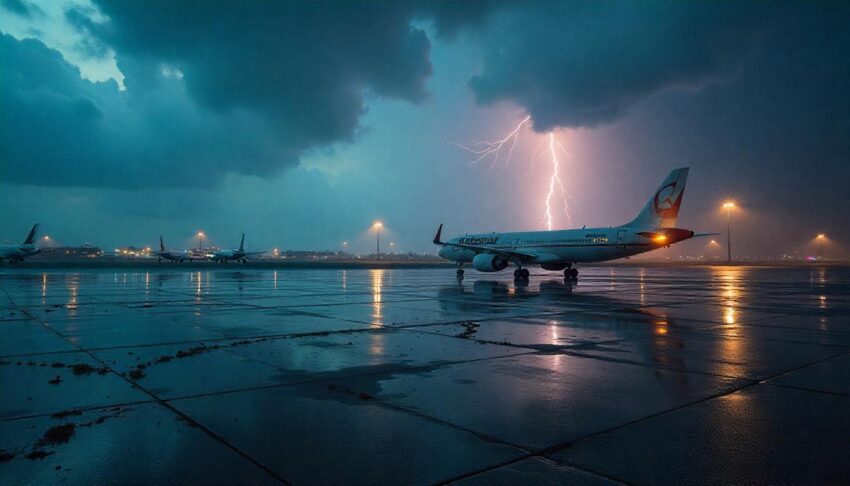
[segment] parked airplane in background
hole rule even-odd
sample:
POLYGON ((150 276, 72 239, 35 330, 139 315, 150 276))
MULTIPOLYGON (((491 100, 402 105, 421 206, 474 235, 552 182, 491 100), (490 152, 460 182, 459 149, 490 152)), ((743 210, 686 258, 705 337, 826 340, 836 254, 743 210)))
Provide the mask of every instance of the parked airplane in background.
POLYGON ((237 249, 223 249, 215 251, 210 257, 213 260, 217 262, 224 263, 231 260, 241 261, 243 263, 247 263, 247 256, 267 253, 265 252, 246 252, 244 249, 244 244, 245 234, 243 233, 241 238, 240 247, 237 249))
POLYGON ((28 257, 42 252, 42 250, 35 247, 35 241, 38 232, 39 224, 35 224, 30 231, 27 237, 21 245, 0 245, 0 261, 7 260, 12 263, 17 263, 21 262, 28 257))
POLYGON ((160 262, 164 259, 170 261, 175 261, 179 263, 192 260, 192 254, 186 250, 167 250, 164 245, 162 236, 160 234, 160 250, 151 252, 157 257, 160 262))
POLYGON ((511 263, 517 267, 513 275, 518 279, 527 279, 529 275, 526 265, 539 265, 545 270, 557 271, 564 270, 565 277, 576 278, 578 274, 573 265, 577 263, 596 262, 618 259, 662 248, 698 235, 691 230, 675 228, 688 173, 688 168, 680 168, 672 171, 639 214, 629 223, 616 227, 588 228, 548 231, 464 235, 445 242, 441 241, 442 223, 437 231, 433 243, 442 246, 438 254, 443 258, 456 262, 458 266, 458 277, 463 277, 463 263, 471 262, 473 268, 482 272, 494 272, 503 270, 511 263))

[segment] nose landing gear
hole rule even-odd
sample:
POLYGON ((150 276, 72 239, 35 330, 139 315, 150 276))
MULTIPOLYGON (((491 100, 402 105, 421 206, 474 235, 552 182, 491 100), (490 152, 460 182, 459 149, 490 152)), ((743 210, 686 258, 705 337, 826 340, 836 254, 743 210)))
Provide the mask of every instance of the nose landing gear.
POLYGON ((530 276, 530 272, 526 269, 522 268, 519 268, 514 271, 514 276, 516 280, 528 280, 530 276))
POLYGON ((577 279, 578 274, 578 270, 574 268, 572 268, 572 264, 568 264, 566 269, 564 271, 564 275, 565 279, 570 279, 574 280, 577 279))

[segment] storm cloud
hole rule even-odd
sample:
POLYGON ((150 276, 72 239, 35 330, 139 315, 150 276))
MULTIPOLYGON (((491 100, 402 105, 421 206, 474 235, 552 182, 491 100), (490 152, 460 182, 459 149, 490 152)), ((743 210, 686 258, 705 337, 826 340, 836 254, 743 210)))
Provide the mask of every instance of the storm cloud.
POLYGON ((217 182, 227 172, 264 176, 297 163, 304 150, 354 138, 369 97, 395 98, 417 103, 426 98, 425 82, 431 74, 430 43, 424 32, 410 24, 419 13, 414 4, 335 2, 113 2, 104 0, 96 3, 106 22, 93 22, 80 10, 68 11, 67 19, 88 36, 93 54, 113 49, 127 89, 123 92, 115 82, 93 83, 82 79, 77 69, 38 41, 3 37, 2 82, 2 144, 3 177, 13 182, 124 187, 155 185, 174 186, 199 186, 217 182))
POLYGON ((734 75, 740 61, 751 48, 761 26, 769 20, 769 13, 748 4, 726 2, 522 2, 496 15, 481 33, 484 58, 482 71, 470 84, 480 103, 510 100, 522 106, 533 116, 535 128, 542 131, 557 127, 593 126, 616 119, 635 103, 656 92, 671 87, 696 89, 734 75))

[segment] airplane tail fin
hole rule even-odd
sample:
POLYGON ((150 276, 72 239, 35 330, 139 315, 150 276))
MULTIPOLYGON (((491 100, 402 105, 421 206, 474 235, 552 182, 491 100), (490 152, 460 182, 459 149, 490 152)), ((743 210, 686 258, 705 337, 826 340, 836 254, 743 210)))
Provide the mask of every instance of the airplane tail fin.
POLYGON ((242 233, 242 238, 241 238, 239 250, 242 251, 244 251, 244 243, 245 233, 242 233))
POLYGON ((630 222, 622 226, 644 228, 670 228, 675 226, 685 188, 689 168, 685 167, 671 171, 659 188, 650 199, 640 213, 630 222))
POLYGON ((163 238, 160 234, 160 251, 163 251, 164 253, 165 249, 163 239, 163 238))
POLYGON ((27 237, 23 243, 23 245, 33 245, 37 236, 39 225, 37 222, 32 228, 29 233, 27 237))

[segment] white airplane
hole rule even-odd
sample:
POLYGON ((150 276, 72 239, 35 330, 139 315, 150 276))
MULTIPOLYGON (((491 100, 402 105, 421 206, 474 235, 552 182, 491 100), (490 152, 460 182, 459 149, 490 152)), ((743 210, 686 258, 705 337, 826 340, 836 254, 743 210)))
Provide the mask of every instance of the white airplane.
POLYGON ((247 256, 262 254, 267 252, 246 252, 244 249, 244 242, 245 234, 243 233, 241 238, 240 247, 237 249, 223 249, 215 251, 210 257, 213 260, 217 262, 224 263, 231 260, 241 261, 243 263, 247 263, 247 256))
POLYGON ((658 249, 697 236, 707 236, 708 234, 695 235, 691 230, 675 228, 689 169, 681 168, 671 172, 638 215, 630 222, 618 227, 587 228, 547 231, 479 234, 466 235, 454 238, 446 242, 441 241, 442 223, 437 231, 433 243, 442 246, 438 253, 440 257, 456 262, 458 266, 458 277, 462 279, 464 263, 470 263, 474 269, 483 272, 498 272, 513 264, 517 267, 513 275, 518 279, 528 279, 529 271, 524 267, 528 265, 540 265, 544 270, 557 271, 564 270, 565 277, 576 279, 578 271, 572 266, 577 263, 597 262, 618 259, 658 249))
POLYGON ((32 228, 24 242, 19 245, 4 245, 0 246, 0 261, 7 260, 12 263, 17 263, 21 262, 28 257, 42 252, 41 250, 35 247, 35 240, 37 235, 39 224, 35 224, 32 228))
POLYGON ((174 261, 181 263, 188 260, 191 261, 193 255, 188 250, 169 250, 165 248, 162 236, 160 234, 160 250, 151 252, 151 253, 157 256, 159 262, 163 259, 170 261, 174 261))

